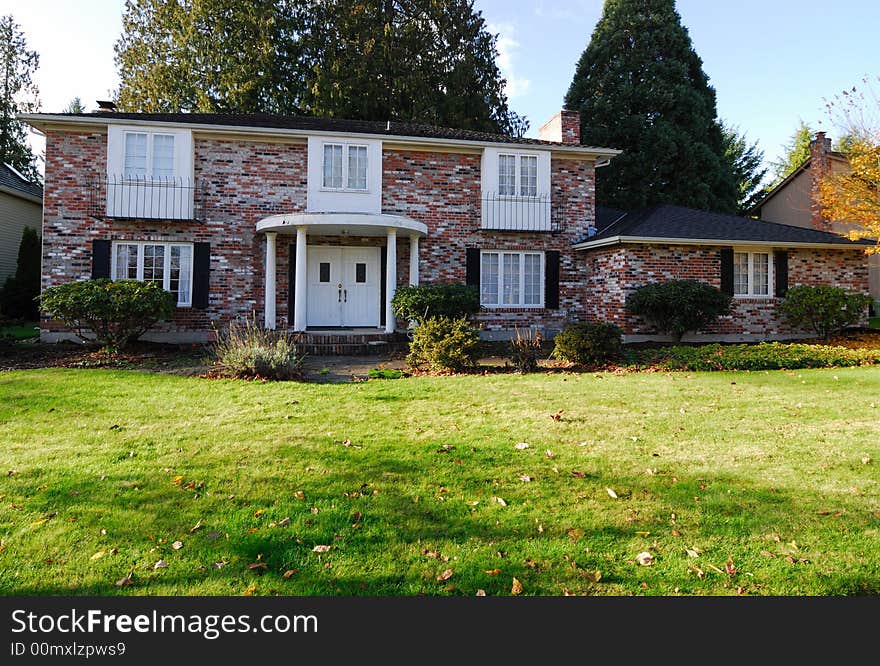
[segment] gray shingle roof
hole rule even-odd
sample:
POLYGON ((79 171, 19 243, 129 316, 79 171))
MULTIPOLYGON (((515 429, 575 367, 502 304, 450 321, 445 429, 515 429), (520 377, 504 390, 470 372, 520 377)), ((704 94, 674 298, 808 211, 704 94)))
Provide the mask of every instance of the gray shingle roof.
POLYGON ((564 144, 523 137, 515 137, 479 131, 437 127, 423 124, 396 121, 384 122, 301 116, 287 116, 264 114, 215 113, 136 113, 114 112, 93 112, 81 114, 61 113, 34 115, 81 117, 152 122, 199 124, 233 127, 282 129, 371 134, 380 135, 445 139, 507 144, 517 144, 559 147, 564 144))
MULTIPOLYGON (((833 233, 747 218, 664 204, 645 210, 626 214, 604 228, 597 226, 598 234, 580 239, 577 243, 591 242, 620 237, 659 239, 706 240, 724 242, 765 242, 783 246, 788 243, 825 245, 830 244, 845 246, 874 244, 871 240, 853 241, 833 233)), ((597 220, 603 217, 608 220, 610 213, 600 216, 599 211, 602 207, 597 207, 597 220)))
POLYGON ((41 186, 22 178, 19 174, 4 163, 0 162, 0 186, 42 199, 43 195, 43 190, 41 186))

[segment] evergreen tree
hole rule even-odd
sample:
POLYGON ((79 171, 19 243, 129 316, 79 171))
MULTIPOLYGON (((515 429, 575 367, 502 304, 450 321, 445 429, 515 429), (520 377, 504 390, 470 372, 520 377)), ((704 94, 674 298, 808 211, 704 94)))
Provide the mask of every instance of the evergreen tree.
POLYGON ((87 112, 82 102, 80 96, 75 96, 63 111, 65 113, 74 113, 79 114, 87 112))
POLYGON ((41 248, 40 238, 36 230, 30 227, 24 227, 17 257, 17 265, 15 274, 7 278, 0 292, 0 312, 5 317, 32 321, 40 318, 36 298, 40 292, 41 248))
POLYGON ((597 173, 597 201, 604 205, 631 210, 664 202, 727 213, 736 212, 738 194, 735 179, 724 157, 724 143, 720 124, 716 118, 716 97, 672 0, 606 0, 603 13, 579 62, 564 106, 581 112, 581 138, 584 143, 614 147, 625 151, 597 173))
POLYGON ((38 90, 32 79, 33 74, 39 66, 39 55, 34 51, 28 50, 24 34, 11 15, 0 17, 0 161, 8 164, 34 182, 41 182, 41 176, 36 166, 36 159, 27 142, 27 131, 24 123, 16 118, 17 114, 37 111, 39 107, 38 98, 38 90))
POLYGON ((803 164, 810 156, 810 145, 814 132, 802 119, 797 128, 783 148, 783 153, 777 161, 771 164, 774 170, 775 177, 771 187, 779 183, 803 164))
POLYGON ((722 133, 725 159, 729 168, 733 174, 738 190, 737 213, 741 215, 747 215, 753 206, 763 197, 764 193, 762 182, 767 172, 767 168, 763 166, 764 158, 764 152, 759 149, 757 142, 750 144, 745 133, 740 133, 738 128, 726 126, 722 121, 722 133))

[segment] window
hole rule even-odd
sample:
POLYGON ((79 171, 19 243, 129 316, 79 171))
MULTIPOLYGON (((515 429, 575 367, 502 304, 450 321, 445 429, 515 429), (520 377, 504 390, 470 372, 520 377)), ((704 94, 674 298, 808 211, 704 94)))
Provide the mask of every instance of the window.
POLYGON ((483 251, 481 255, 480 282, 480 295, 481 305, 491 307, 543 307, 544 254, 539 252, 529 252, 483 251))
POLYGON ((498 166, 498 195, 506 196, 536 197, 538 192, 537 180, 538 166, 538 158, 534 155, 522 155, 500 154, 498 166))
POLYGON ((329 262, 320 262, 319 265, 319 283, 330 283, 330 269, 331 267, 329 262))
POLYGON ((734 255, 734 296, 771 296, 772 266, 769 252, 743 252, 736 251, 734 255))
POLYGON ((160 180, 173 178, 175 174, 174 153, 174 135, 139 132, 126 132, 124 143, 124 176, 126 180, 147 179, 160 180))
POLYGON ((193 245, 177 243, 129 242, 114 243, 112 274, 114 280, 131 279, 142 281, 155 282, 176 296, 178 306, 191 306, 192 264, 193 245))
POLYGON ((367 263, 356 263, 355 268, 355 283, 367 283, 367 263))
POLYGON ((323 144, 323 187, 330 189, 342 189, 364 191, 368 190, 367 175, 367 147, 362 145, 334 144, 323 144))

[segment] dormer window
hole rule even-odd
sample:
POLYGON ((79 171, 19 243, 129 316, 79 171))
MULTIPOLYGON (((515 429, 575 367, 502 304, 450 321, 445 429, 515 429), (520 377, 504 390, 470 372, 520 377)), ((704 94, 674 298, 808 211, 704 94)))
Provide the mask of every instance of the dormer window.
POLYGON ((368 187, 367 177, 368 167, 367 146, 363 145, 334 143, 325 143, 323 147, 323 185, 324 189, 367 191, 368 187))
POLYGON ((173 178, 175 174, 174 153, 174 135, 143 132, 124 132, 124 153, 123 160, 125 180, 160 180, 173 178))
POLYGON ((509 196, 536 197, 538 189, 538 158, 534 155, 508 154, 499 154, 498 159, 498 195, 503 196, 509 196))

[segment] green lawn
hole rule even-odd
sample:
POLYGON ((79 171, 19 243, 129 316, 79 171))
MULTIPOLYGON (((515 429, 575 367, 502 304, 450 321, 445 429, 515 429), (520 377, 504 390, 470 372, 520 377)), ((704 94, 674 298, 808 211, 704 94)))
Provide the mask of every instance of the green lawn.
POLYGON ((880 594, 880 367, 791 372, 504 375, 414 378, 333 385, 216 381, 128 371, 46 370, 0 373, 0 594, 245 594, 322 595, 509 594, 515 577, 526 594, 851 594, 880 594), (641 551, 654 555, 652 567, 635 563, 641 551), (114 585, 130 573, 132 585, 114 585))
POLYGON ((23 340, 37 337, 39 334, 39 326, 38 322, 26 322, 21 324, 4 326, 0 326, 0 341, 5 340, 23 340))
POLYGON ((880 328, 880 317, 874 317, 869 319, 869 327, 874 328, 880 328))

